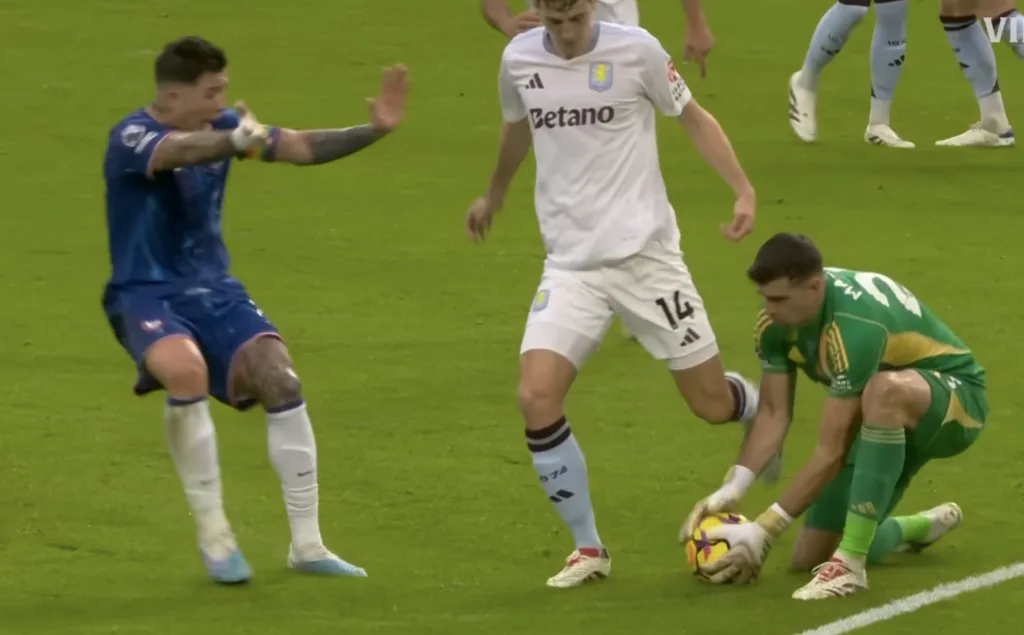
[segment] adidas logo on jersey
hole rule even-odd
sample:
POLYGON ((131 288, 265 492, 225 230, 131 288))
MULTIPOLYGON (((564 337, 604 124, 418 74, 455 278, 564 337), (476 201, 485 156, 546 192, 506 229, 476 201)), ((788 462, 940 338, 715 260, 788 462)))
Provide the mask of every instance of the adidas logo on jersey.
POLYGON ((537 89, 544 89, 544 85, 539 74, 540 73, 534 73, 527 84, 525 88, 528 90, 537 89))
POLYGON ((573 127, 610 123, 614 119, 615 113, 614 108, 609 105, 598 109, 592 108, 569 108, 561 107, 556 110, 546 111, 540 108, 531 108, 529 112, 534 129, 573 127))

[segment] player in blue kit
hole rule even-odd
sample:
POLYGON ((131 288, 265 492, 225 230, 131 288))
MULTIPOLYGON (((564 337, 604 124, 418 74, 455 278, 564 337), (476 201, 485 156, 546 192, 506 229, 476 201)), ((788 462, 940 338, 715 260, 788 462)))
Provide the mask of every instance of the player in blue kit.
POLYGON ((316 165, 334 161, 366 148, 396 128, 403 117, 408 84, 403 66, 384 69, 378 98, 369 101, 370 123, 345 129, 300 131, 261 125, 241 102, 233 111, 225 108, 227 56, 218 47, 198 37, 186 37, 167 44, 155 62, 156 96, 151 105, 132 112, 110 130, 104 162, 108 236, 112 273, 103 295, 103 308, 116 337, 138 365, 137 396, 163 389, 167 394, 164 418, 170 452, 196 523, 199 550, 211 579, 223 583, 245 582, 252 573, 238 547, 223 508, 221 481, 214 428, 207 396, 243 411, 259 403, 267 416, 269 456, 281 483, 292 535, 287 565, 302 572, 330 575, 365 576, 365 571, 339 558, 324 546, 319 529, 315 439, 297 375, 278 331, 229 272, 229 258, 221 233, 222 204, 232 158, 251 158, 301 165, 316 165))

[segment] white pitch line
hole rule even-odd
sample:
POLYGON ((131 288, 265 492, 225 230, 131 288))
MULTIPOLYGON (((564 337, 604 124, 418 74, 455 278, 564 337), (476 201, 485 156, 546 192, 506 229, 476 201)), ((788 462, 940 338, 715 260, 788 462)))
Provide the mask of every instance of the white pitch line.
POLYGON ((895 600, 881 606, 846 617, 813 629, 801 632, 797 635, 841 635, 877 623, 889 620, 901 615, 914 612, 924 607, 957 597, 962 594, 976 591, 987 588, 1018 578, 1024 577, 1024 562, 1017 563, 982 574, 971 576, 955 582, 942 584, 928 590, 895 600))

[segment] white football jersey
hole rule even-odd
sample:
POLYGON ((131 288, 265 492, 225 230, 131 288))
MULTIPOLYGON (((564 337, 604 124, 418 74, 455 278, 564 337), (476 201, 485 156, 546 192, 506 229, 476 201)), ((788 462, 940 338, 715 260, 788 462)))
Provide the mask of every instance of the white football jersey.
POLYGON ((505 47, 499 73, 499 92, 504 121, 511 123, 529 118, 536 163, 535 205, 549 265, 569 269, 586 269, 619 261, 638 253, 653 240, 679 247, 679 230, 660 170, 655 127, 655 109, 667 116, 678 117, 692 95, 657 39, 642 28, 597 22, 591 51, 569 61, 554 53, 543 26, 517 36, 505 47))
MULTIPOLYGON (((637 0, 598 0, 595 13, 595 20, 610 22, 631 26, 639 26, 639 16, 637 0)), ((526 4, 527 8, 535 8, 535 2, 532 0, 526 0, 526 4)))

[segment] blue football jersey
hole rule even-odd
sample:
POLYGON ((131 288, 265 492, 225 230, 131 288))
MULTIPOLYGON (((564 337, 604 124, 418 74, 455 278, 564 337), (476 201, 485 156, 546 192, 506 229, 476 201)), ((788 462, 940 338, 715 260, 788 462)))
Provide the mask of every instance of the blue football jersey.
MULTIPOLYGON (((112 272, 105 293, 171 284, 192 284, 196 282, 223 278, 228 275, 229 257, 222 238, 221 223, 224 193, 231 160, 182 167, 154 174, 150 173, 150 163, 154 150, 173 129, 156 121, 142 108, 126 116, 110 130, 103 166, 106 194, 106 214, 109 253, 112 272)), ((234 129, 239 123, 237 114, 226 109, 212 124, 214 129, 234 129)))

